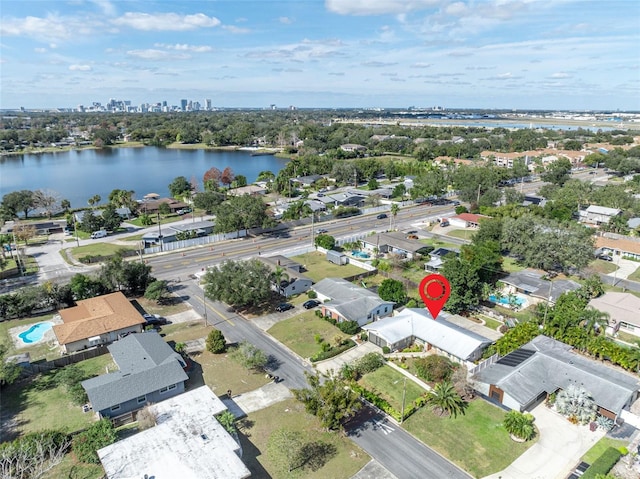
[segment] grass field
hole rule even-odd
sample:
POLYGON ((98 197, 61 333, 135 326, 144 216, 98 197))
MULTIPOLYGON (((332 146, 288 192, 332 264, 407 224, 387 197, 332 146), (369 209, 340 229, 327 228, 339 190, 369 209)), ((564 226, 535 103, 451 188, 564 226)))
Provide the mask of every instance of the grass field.
POLYGON ((80 462, 75 459, 71 453, 67 453, 61 463, 47 472, 41 479, 103 479, 105 472, 100 464, 89 464, 80 462))
POLYGON ((270 334, 283 343, 299 355, 305 358, 311 357, 320 350, 320 345, 313 339, 317 333, 327 342, 333 345, 335 336, 338 336, 344 339, 349 337, 327 321, 316 316, 313 311, 309 311, 277 323, 268 330, 270 334))
POLYGON ((97 243, 93 244, 72 248, 72 253, 75 258, 79 260, 82 258, 89 256, 110 256, 116 254, 117 251, 122 250, 135 250, 134 247, 125 246, 108 243, 97 243))
POLYGON ((614 439, 606 437, 602 437, 591 449, 589 449, 581 459, 583 461, 589 464, 593 464, 594 461, 601 456, 604 451, 610 447, 613 447, 617 449, 621 447, 625 447, 628 445, 628 441, 614 439))
POLYGON ((511 273, 518 272, 524 270, 525 268, 517 263, 516 259, 509 257, 503 257, 503 260, 502 267, 506 272, 511 273))
POLYGON ((427 245, 432 246, 436 249, 440 247, 455 249, 459 249, 460 245, 443 241, 438 239, 431 238, 428 238, 424 239, 420 239, 419 241, 424 244, 427 245))
POLYGON ((458 238, 470 241, 477 230, 456 229, 448 232, 447 231, 446 235, 451 237, 458 238))
POLYGON ((240 421, 240 437, 243 450, 243 460, 252 473, 252 478, 263 479, 271 478, 278 479, 286 479, 300 477, 307 479, 346 479, 351 477, 370 461, 370 457, 350 440, 339 433, 329 432, 322 428, 317 419, 305 412, 303 405, 293 398, 276 404, 256 412, 250 413, 246 419, 240 421), (278 468, 267 450, 268 441, 273 432, 281 428, 301 433, 305 443, 317 442, 326 444, 325 450, 327 450, 326 461, 322 466, 314 470, 308 466, 289 472, 278 468))
MULTIPOLYGON (((388 401, 393 408, 400 412, 402 409, 402 399, 405 381, 405 377, 401 373, 386 365, 373 372, 365 375, 358 381, 361 385, 388 401)), ((427 392, 427 391, 411 380, 407 378, 406 383, 405 408, 409 405, 416 399, 427 392)))
POLYGON ((597 259, 589 264, 589 268, 598 273, 607 274, 611 273, 619 269, 617 265, 612 262, 605 261, 600 259, 597 259))
POLYGON ((501 323, 501 322, 494 319, 489 316, 482 314, 477 314, 478 317, 485 321, 487 327, 491 328, 491 329, 495 330, 504 323, 501 323))
POLYGON ((465 415, 456 417, 440 417, 434 414, 429 407, 422 408, 405 421, 404 426, 407 430, 441 454, 477 478, 486 476, 504 469, 535 443, 535 439, 525 443, 517 443, 512 440, 502 425, 505 411, 480 399, 475 399, 468 404, 465 415))
POLYGON ((307 253, 291 258, 301 264, 305 265, 306 269, 305 275, 316 282, 328 277, 334 277, 343 278, 355 275, 366 271, 350 264, 344 265, 336 265, 326 260, 326 256, 318 252, 307 253))
MULTIPOLYGON (((72 403, 66 389, 62 386, 51 385, 48 381, 52 373, 47 373, 29 378, 6 387, 3 392, 2 417, 13 417, 16 421, 16 430, 21 434, 47 429, 59 429, 71 432, 85 428, 95 420, 92 413, 83 413, 81 406, 72 403)), ((107 365, 113 367, 111 355, 107 354, 78 363, 79 367, 88 375, 96 375, 105 374, 107 365)))
POLYGON ((630 275, 629 275, 628 279, 634 281, 640 281, 640 267, 639 267, 630 275))

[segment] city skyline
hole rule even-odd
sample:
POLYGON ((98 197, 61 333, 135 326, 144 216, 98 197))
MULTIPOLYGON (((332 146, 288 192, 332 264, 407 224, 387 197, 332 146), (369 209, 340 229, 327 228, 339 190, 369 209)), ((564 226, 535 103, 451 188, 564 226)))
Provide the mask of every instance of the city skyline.
POLYGON ((640 3, 629 0, 606 2, 568 0, 555 2, 524 0, 460 1, 432 0, 334 0, 293 2, 249 1, 139 2, 98 0, 58 2, 3 1, 0 42, 0 109, 73 107, 114 98, 131 100, 134 104, 166 102, 177 106, 184 97, 202 102, 210 98, 214 107, 263 107, 273 104, 283 107, 425 107, 590 110, 640 110, 640 3))

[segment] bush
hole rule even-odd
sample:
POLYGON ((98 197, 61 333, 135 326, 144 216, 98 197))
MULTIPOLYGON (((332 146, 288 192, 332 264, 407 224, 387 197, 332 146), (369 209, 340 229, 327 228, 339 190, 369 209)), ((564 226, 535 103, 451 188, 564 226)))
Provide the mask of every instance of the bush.
POLYGON ((13 441, 0 444, 0 467, 4 474, 1 476, 13 479, 29 479, 41 476, 42 472, 61 462, 70 444, 70 438, 64 431, 46 430, 27 434, 13 441))
POLYGON ((355 321, 345 321, 337 323, 337 327, 345 334, 354 335, 358 333, 360 329, 359 324, 355 321))
POLYGON ((99 458, 96 452, 99 449, 108 446, 116 441, 117 436, 110 419, 105 418, 93 424, 86 430, 73 438, 72 447, 77 459, 83 462, 97 464, 99 463, 99 458))
POLYGON ((369 340, 368 339, 368 335, 366 331, 364 331, 360 333, 360 340, 365 341, 369 340))
POLYGON ((206 349, 210 352, 215 354, 219 354, 225 352, 226 348, 226 340, 222 332, 214 328, 208 335, 206 341, 206 349))
POLYGON ((605 475, 609 472, 621 457, 621 452, 612 447, 607 448, 601 456, 596 459, 593 463, 584 473, 581 477, 584 479, 596 479, 596 476, 600 474, 605 475))
POLYGON ((383 280, 378 289, 378 293, 379 297, 385 301, 389 301, 400 304, 404 304, 406 300, 406 292, 404 284, 398 280, 388 278, 388 279, 383 280))
POLYGON ((318 312, 323 319, 333 325, 337 325, 337 320, 329 316, 322 316, 322 314, 319 310, 318 312))
POLYGON ((324 316, 321 310, 317 309, 314 312, 317 317, 320 318, 324 318, 324 316))
POLYGON ((306 294, 309 299, 315 299, 317 298, 317 294, 316 292, 312 290, 308 290, 306 294))
POLYGON ((527 413, 525 414, 515 410, 510 410, 505 416, 503 424, 508 433, 516 437, 527 441, 533 438, 535 434, 535 428, 533 424, 534 418, 531 414, 527 413))
POLYGON ((333 236, 326 234, 319 234, 315 239, 315 245, 319 247, 323 248, 327 250, 332 250, 335 246, 335 239, 333 236))
POLYGON ((349 339, 343 346, 337 347, 331 349, 327 351, 321 351, 317 353, 309 359, 313 362, 321 361, 335 356, 351 348, 352 347, 357 346, 355 342, 349 339))
POLYGON ((449 359, 443 356, 435 355, 431 355, 424 358, 420 358, 416 359, 415 364, 418 376, 428 381, 437 382, 447 381, 451 376, 454 370, 454 365, 449 359))
POLYGON ((243 340, 231 354, 231 358, 235 360, 248 369, 259 370, 264 369, 268 361, 266 354, 255 346, 243 340))
POLYGON ((387 346, 383 346, 382 350, 383 352, 383 354, 389 354, 391 351, 389 347, 387 346))
POLYGON ((365 355, 359 359, 355 363, 355 367, 358 373, 362 375, 373 372, 383 366, 385 362, 383 356, 378 353, 373 352, 365 355))

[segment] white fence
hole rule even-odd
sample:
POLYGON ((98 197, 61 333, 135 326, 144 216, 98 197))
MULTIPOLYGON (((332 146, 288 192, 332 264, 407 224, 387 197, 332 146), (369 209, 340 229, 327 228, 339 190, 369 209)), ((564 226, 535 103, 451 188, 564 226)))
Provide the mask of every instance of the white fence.
POLYGON ((215 234, 213 235, 186 240, 182 240, 168 243, 164 243, 161 247, 160 245, 144 249, 144 254, 158 253, 165 251, 172 251, 192 246, 197 246, 209 244, 232 239, 236 239, 244 237, 247 235, 247 231, 245 230, 235 232, 215 234))

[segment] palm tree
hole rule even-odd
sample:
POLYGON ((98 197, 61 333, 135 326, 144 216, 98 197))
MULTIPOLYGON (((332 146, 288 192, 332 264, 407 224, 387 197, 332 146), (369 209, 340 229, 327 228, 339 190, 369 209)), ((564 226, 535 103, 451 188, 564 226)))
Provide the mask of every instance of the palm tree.
POLYGON ((397 203, 393 203, 391 206, 390 212, 391 214, 390 229, 392 229, 392 225, 395 224, 395 219, 400 209, 397 203))
POLYGON ((88 199, 88 203, 92 208, 96 205, 101 201, 101 196, 96 194, 88 199))
POLYGON ((278 265, 277 265, 275 269, 272 273, 272 279, 277 289, 278 293, 282 295, 282 281, 284 280, 288 281, 290 278, 285 269, 278 265))
POLYGON ((516 410, 511 410, 504 417, 503 425, 509 434, 515 437, 526 441, 532 439, 535 434, 535 429, 533 425, 534 419, 533 415, 528 413, 524 414, 516 410))
POLYGON ((596 419, 597 406, 591 395, 582 387, 578 387, 572 384, 565 389, 560 391, 557 395, 555 405, 558 412, 568 417, 575 417, 580 424, 585 424, 596 419))
POLYGON ((584 328, 589 336, 597 336, 604 333, 604 331, 608 324, 609 314, 592 308, 586 308, 580 315, 580 326, 584 328))
POLYGON ((453 386, 449 381, 444 381, 437 384, 427 395, 427 402, 432 405, 432 407, 435 413, 441 416, 447 414, 457 417, 457 414, 464 414, 464 410, 466 406, 465 402, 457 392, 453 386))

